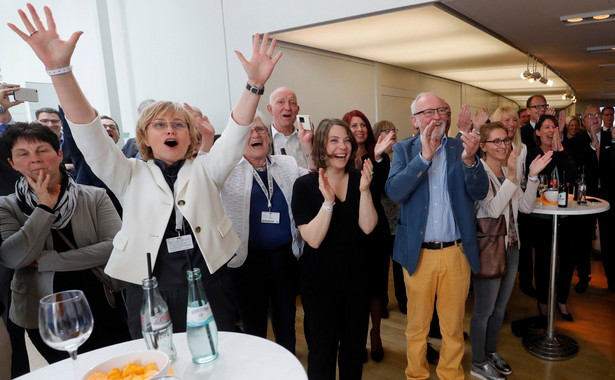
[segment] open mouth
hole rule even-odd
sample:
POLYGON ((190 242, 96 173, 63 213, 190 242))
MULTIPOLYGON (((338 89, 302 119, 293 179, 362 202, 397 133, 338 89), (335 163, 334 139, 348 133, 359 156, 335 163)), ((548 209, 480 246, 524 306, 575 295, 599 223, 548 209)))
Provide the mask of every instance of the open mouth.
POLYGON ((260 141, 255 141, 250 144, 251 147, 259 147, 263 146, 263 143, 260 141))
POLYGON ((167 140, 163 143, 166 145, 172 148, 178 145, 178 142, 175 140, 173 140, 169 139, 171 140, 167 140))

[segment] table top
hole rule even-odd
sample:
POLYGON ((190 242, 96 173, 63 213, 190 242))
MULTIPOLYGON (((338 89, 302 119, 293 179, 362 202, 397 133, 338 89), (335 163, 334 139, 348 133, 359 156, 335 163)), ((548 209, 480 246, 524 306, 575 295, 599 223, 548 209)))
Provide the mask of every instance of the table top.
POLYGON ((602 199, 591 197, 587 197, 587 203, 582 205, 577 204, 577 202, 572 199, 572 195, 569 194, 568 207, 564 208, 561 208, 556 205, 543 205, 537 198, 536 204, 531 214, 554 215, 583 215, 600 213, 609 210, 610 206, 608 202, 602 199))
MULTIPOLYGON (((186 333, 177 333, 173 335, 174 344, 178 353, 177 359, 172 366, 175 375, 183 380, 200 379, 212 379, 221 380, 226 379, 307 380, 306 372, 298 359, 283 347, 271 341, 261 338, 246 334, 226 332, 219 332, 219 357, 210 363, 202 364, 192 364, 186 333)), ((123 354, 147 349, 144 339, 138 339, 132 341, 121 343, 78 355, 78 364, 81 376, 91 368, 110 358, 123 354)), ((37 379, 68 379, 75 376, 70 358, 44 367, 18 378, 22 380, 37 379)))

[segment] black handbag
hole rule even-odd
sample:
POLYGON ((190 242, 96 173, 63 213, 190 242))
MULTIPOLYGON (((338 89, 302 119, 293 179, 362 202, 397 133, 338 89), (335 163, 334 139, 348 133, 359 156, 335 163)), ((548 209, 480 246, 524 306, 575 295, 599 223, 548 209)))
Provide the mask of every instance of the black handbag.
MULTIPOLYGON (((496 218, 488 218, 490 217, 477 218, 477 237, 479 249, 480 271, 473 276, 480 278, 494 279, 502 277, 506 272, 506 247, 505 238, 507 234, 506 221, 504 214, 496 218)), ((495 196, 496 192, 495 186, 490 182, 495 196)))

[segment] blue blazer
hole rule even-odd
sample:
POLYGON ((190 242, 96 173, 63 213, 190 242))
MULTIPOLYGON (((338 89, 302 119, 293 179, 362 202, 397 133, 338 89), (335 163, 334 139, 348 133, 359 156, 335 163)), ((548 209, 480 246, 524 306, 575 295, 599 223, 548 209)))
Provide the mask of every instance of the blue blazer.
MULTIPOLYGON (((427 172, 430 164, 426 165, 419 155, 422 149, 420 134, 393 145, 393 162, 385 189, 390 199, 401 204, 394 247, 394 260, 398 262, 412 275, 417 266, 426 228, 429 206, 429 180, 427 172)), ((483 199, 488 193, 488 177, 479 159, 474 167, 467 168, 460 159, 464 148, 460 139, 448 138, 445 150, 447 157, 447 174, 448 190, 455 221, 460 232, 464 251, 473 272, 476 273, 480 268, 476 235, 476 220, 474 206, 474 201, 483 199)))

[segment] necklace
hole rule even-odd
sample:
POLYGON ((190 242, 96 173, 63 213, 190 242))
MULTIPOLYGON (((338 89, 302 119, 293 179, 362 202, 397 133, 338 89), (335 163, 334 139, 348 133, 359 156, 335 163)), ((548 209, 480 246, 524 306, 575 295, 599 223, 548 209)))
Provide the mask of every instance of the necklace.
POLYGON ((260 166, 256 167, 255 168, 256 171, 260 172, 264 172, 266 169, 266 161, 264 161, 260 166))

